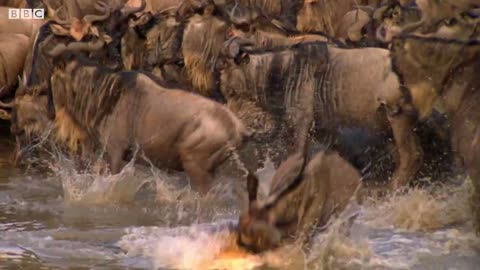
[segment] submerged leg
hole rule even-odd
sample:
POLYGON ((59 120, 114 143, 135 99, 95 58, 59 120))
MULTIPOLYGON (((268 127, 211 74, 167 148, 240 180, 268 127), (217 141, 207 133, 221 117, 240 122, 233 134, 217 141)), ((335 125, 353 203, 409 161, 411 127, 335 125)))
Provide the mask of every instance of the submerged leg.
POLYGON ((183 167, 190 179, 190 183, 193 190, 197 191, 204 196, 210 189, 213 182, 213 176, 208 167, 208 157, 207 161, 201 159, 193 158, 191 155, 186 157, 182 158, 183 167))
POLYGON ((404 115, 398 115, 393 117, 389 117, 389 121, 392 129, 399 161, 396 165, 391 184, 391 188, 395 190, 401 187, 408 185, 409 183, 421 167, 423 160, 423 151, 416 135, 414 132, 414 118, 404 115))
POLYGON ((124 153, 125 152, 123 148, 119 147, 108 147, 107 150, 109 160, 110 170, 112 175, 120 173, 123 168, 125 165, 125 163, 123 159, 124 153))

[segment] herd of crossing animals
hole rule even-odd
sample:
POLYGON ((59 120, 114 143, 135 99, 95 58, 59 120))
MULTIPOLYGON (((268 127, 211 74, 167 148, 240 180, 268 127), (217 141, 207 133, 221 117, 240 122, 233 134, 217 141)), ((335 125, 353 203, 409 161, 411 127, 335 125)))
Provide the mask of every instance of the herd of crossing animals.
POLYGON ((43 153, 29 147, 45 136, 45 130, 52 130, 46 140, 77 160, 80 167, 98 156, 98 149, 105 149, 105 169, 113 174, 119 173, 135 151, 140 150, 144 159, 163 169, 184 170, 189 177, 192 188, 202 194, 207 193, 213 184, 215 172, 235 151, 244 164, 245 174, 239 181, 246 181, 250 206, 239 216, 238 239, 240 244, 252 251, 262 251, 279 246, 293 235, 308 240, 309 230, 325 224, 329 218, 343 210, 361 185, 364 170, 356 161, 360 159, 375 163, 374 157, 355 148, 357 132, 342 141, 345 129, 360 128, 365 132, 386 137, 389 143, 383 145, 393 156, 394 169, 386 177, 388 190, 395 191, 410 185, 429 156, 436 155, 430 136, 435 136, 447 143, 455 165, 472 180, 475 189, 471 201, 480 230, 480 80, 475 74, 480 71, 480 0, 127 0, 2 0, 0 5, 0 118, 5 119, 16 142, 15 162, 19 166, 30 161, 29 157, 43 153), (277 167, 267 199, 257 198, 258 180, 254 173, 267 158, 267 151, 277 167), (9 20, 7 16, 8 8, 44 8, 45 19, 9 20), (420 128, 429 129, 430 133, 415 132, 420 128))

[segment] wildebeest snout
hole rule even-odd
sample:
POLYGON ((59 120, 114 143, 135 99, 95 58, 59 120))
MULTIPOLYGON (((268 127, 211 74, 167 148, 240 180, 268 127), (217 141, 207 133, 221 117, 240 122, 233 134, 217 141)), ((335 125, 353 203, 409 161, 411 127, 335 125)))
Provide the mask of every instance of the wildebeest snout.
POLYGON ((252 252, 256 253, 275 248, 279 246, 281 241, 281 233, 275 226, 271 225, 264 220, 254 217, 249 213, 245 213, 240 217, 239 224, 239 228, 238 245, 252 252))

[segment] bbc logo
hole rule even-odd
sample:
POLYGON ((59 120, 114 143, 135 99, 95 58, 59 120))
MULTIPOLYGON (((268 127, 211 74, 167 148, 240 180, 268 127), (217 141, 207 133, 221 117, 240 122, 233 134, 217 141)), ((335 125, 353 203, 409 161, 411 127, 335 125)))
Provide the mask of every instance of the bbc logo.
POLYGON ((11 19, 44 19, 44 9, 9 9, 8 12, 8 18, 11 19))

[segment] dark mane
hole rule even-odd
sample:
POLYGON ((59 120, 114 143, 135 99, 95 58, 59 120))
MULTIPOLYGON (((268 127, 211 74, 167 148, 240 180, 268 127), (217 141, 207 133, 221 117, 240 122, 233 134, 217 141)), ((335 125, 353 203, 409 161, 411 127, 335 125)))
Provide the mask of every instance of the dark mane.
POLYGON ((66 66, 75 65, 71 73, 66 75, 67 79, 58 79, 63 71, 59 69, 55 70, 50 81, 49 94, 49 111, 55 111, 55 105, 59 106, 67 112, 80 126, 88 131, 91 135, 95 135, 97 131, 96 127, 100 124, 103 119, 112 113, 121 95, 128 91, 135 91, 135 87, 137 79, 138 73, 134 72, 122 72, 116 73, 112 69, 98 65, 87 59, 80 57, 76 54, 72 54, 65 57, 69 59, 66 66), (53 79, 62 80, 54 85, 53 79), (54 104, 55 101, 60 101, 62 104, 54 104))
POLYGON ((71 37, 55 35, 51 29, 51 25, 57 23, 50 20, 39 28, 32 50, 29 51, 25 61, 24 73, 26 77, 26 86, 31 86, 43 83, 48 79, 54 67, 51 57, 45 54, 45 51, 60 43, 66 43, 72 40, 71 37))
POLYGON ((30 60, 32 61, 29 63, 25 63, 25 68, 29 67, 31 68, 30 72, 32 73, 27 75, 28 77, 23 79, 26 79, 26 86, 29 86, 36 83, 39 83, 38 75, 34 72, 33 71, 36 66, 37 58, 38 60, 39 48, 39 44, 43 42, 49 35, 53 34, 50 28, 50 25, 54 23, 54 21, 50 20, 39 28, 36 38, 35 42, 32 49, 31 55, 31 59, 27 57, 26 61, 30 60))
POLYGON ((246 75, 248 91, 252 93, 259 105, 271 112, 276 117, 282 118, 289 117, 291 113, 290 109, 295 110, 299 105, 306 91, 318 92, 323 85, 323 80, 327 69, 328 61, 328 48, 326 42, 311 42, 307 43, 302 43, 291 46, 282 46, 270 49, 258 49, 246 52, 256 59, 245 65, 240 66, 246 75), (261 71, 253 76, 249 75, 252 70, 261 71), (306 78, 314 78, 311 80, 306 80, 306 78))

